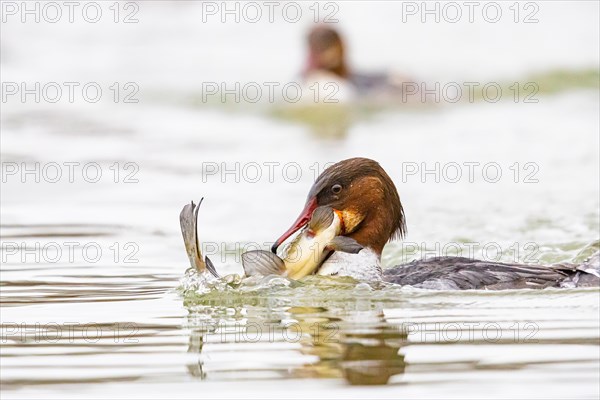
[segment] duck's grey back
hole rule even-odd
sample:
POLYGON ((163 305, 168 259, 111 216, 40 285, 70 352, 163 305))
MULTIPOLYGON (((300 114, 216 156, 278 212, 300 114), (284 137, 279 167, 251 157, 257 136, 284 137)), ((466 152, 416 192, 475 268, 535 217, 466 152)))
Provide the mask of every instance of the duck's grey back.
POLYGON ((491 262, 461 257, 438 257, 422 260, 418 260, 384 270, 384 280, 398 284, 427 289, 448 290, 483 289, 497 290, 510 289, 539 289, 549 287, 589 287, 600 286, 600 255, 597 253, 581 265, 565 263, 547 266, 523 264, 491 262))

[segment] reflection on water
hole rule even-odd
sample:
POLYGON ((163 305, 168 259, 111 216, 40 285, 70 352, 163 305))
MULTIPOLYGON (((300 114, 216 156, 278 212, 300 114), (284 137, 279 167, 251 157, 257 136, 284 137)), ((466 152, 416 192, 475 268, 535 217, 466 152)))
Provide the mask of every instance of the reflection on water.
MULTIPOLYGON (((221 383, 220 391, 234 381, 236 385, 268 383, 274 391, 286 392, 286 381, 345 382, 351 386, 403 387, 409 393, 462 388, 466 382, 478 382, 475 392, 483 395, 491 386, 509 384, 526 392, 537 379, 543 381, 546 395, 594 394, 599 359, 597 355, 600 325, 597 316, 600 309, 597 289, 488 292, 433 292, 380 284, 357 283, 349 278, 308 277, 299 283, 273 276, 233 285, 216 282, 211 290, 197 290, 203 281, 190 270, 182 281, 178 272, 165 273, 165 266, 139 265, 48 263, 23 263, 10 261, 2 264, 2 388, 10 393, 28 396, 30 387, 45 388, 39 393, 62 395, 64 385, 127 384, 150 396, 157 395, 138 385, 178 385, 179 390, 196 391, 194 383, 221 383), (565 393, 564 379, 576 382, 565 393), (517 376, 506 377, 501 371, 519 372, 517 376)), ((75 241, 87 233, 80 226, 2 226, 8 237, 30 245, 41 239, 48 241, 63 238, 75 241)), ((120 239, 120 227, 99 225, 90 229, 97 241, 120 239)), ((3 251, 11 250, 9 238, 3 241, 3 251)), ((139 242, 153 242, 150 235, 139 242)), ((342 390, 334 384, 329 390, 342 390)))
MULTIPOLYGON (((192 327, 188 352, 197 353, 199 358, 198 362, 188 366, 190 374, 201 379, 208 378, 203 368, 205 361, 202 351, 205 343, 235 344, 253 344, 254 348, 272 347, 277 351, 281 351, 280 345, 293 345, 299 354, 310 358, 311 362, 303 363, 299 365, 266 368, 262 366, 252 369, 252 378, 258 378, 257 371, 268 372, 264 377, 270 377, 274 374, 281 378, 345 378, 350 384, 385 384, 392 375, 403 374, 405 366, 404 356, 398 351, 407 340, 407 332, 401 327, 386 323, 383 313, 379 311, 368 311, 342 314, 341 309, 336 313, 322 307, 290 307, 278 312, 267 312, 263 309, 237 307, 225 310, 228 317, 221 320, 210 319, 206 320, 198 319, 198 310, 192 312, 188 322, 192 327)), ((239 369, 215 370, 208 377, 214 379, 213 375, 222 376, 234 374, 236 380, 245 376, 244 368, 239 369)))
POLYGON ((598 349, 598 320, 592 317, 593 310, 598 310, 597 289, 564 292, 559 290, 490 292, 431 292, 408 289, 390 285, 386 288, 352 283, 342 278, 330 278, 328 283, 310 276, 303 286, 288 285, 265 278, 265 282, 254 282, 255 288, 240 286, 235 289, 224 287, 197 296, 193 290, 185 292, 185 304, 189 313, 187 325, 191 330, 188 351, 197 355, 198 359, 187 367, 191 375, 202 380, 325 378, 343 378, 351 385, 380 385, 404 382, 403 375, 406 371, 433 379, 440 372, 462 372, 520 370, 529 365, 568 364, 575 361, 583 368, 596 368, 599 360, 585 349, 598 349), (556 307, 570 310, 571 318, 563 323, 553 318, 556 307), (479 348, 489 353, 490 346, 498 349, 499 360, 482 358, 479 348), (519 355, 529 353, 534 356, 524 362, 519 355), (548 353, 547 345, 556 346, 548 353), (572 346, 579 347, 574 353, 572 346))

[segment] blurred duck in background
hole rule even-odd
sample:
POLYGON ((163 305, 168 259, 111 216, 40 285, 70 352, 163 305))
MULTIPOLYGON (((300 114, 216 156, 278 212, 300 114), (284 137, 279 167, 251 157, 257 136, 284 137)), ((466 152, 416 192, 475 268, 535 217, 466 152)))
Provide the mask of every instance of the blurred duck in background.
POLYGON ((332 93, 324 86, 328 83, 335 83, 340 93, 334 97, 340 101, 361 100, 367 98, 371 100, 391 99, 395 98, 400 99, 402 92, 402 84, 410 80, 406 77, 397 74, 381 73, 362 73, 356 72, 350 68, 347 61, 345 44, 340 34, 333 28, 323 25, 318 25, 311 30, 307 36, 308 52, 307 64, 303 72, 303 78, 306 85, 311 86, 316 82, 323 85, 323 93, 332 93))
POLYGON ((302 92, 309 95, 303 96, 301 101, 291 103, 283 102, 274 109, 274 116, 308 125, 315 136, 333 138, 344 138, 355 121, 363 118, 367 118, 375 112, 393 107, 422 106, 414 84, 410 85, 410 96, 404 96, 403 90, 404 84, 413 80, 398 74, 382 73, 360 73, 355 71, 348 65, 346 47, 341 35, 334 28, 321 24, 312 28, 307 37, 307 61, 302 73, 302 92))

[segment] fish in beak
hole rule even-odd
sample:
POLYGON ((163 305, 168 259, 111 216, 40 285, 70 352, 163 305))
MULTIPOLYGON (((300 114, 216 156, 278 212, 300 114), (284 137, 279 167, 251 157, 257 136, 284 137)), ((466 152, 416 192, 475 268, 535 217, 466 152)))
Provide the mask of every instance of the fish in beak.
MULTIPOLYGON (((302 229, 301 233, 294 239, 288 248, 285 256, 282 260, 274 253, 261 250, 247 252, 242 255, 242 261, 247 276, 271 274, 278 274, 286 276, 292 279, 299 279, 316 271, 332 251, 341 251, 351 253, 357 253, 364 248, 353 239, 343 236, 339 236, 342 230, 342 221, 340 212, 329 207, 324 206, 314 208, 307 218, 303 213, 293 226, 280 240, 282 242, 298 230, 302 229), (303 219, 308 219, 307 224, 303 219)), ((313 208, 310 203, 305 210, 313 208)))
MULTIPOLYGON (((273 252, 263 250, 249 251, 242 254, 242 262, 246 277, 256 276, 277 275, 285 276, 294 279, 299 279, 316 271, 332 251, 339 251, 351 253, 357 253, 364 248, 353 239, 343 236, 339 236, 342 231, 342 218, 340 212, 327 206, 316 207, 316 201, 309 201, 302 214, 294 224, 278 241, 277 246, 301 228, 302 231, 289 246, 283 259, 273 252)), ((202 198, 197 205, 192 202, 184 206, 180 214, 180 224, 185 247, 191 267, 201 273, 208 271, 217 278, 221 278, 210 259, 202 256, 198 239, 197 218, 202 198)))
POLYGON ((315 209, 310 220, 307 225, 289 246, 284 262, 288 276, 293 279, 299 279, 314 272, 320 267, 327 257, 333 251, 341 251, 351 253, 357 253, 364 248, 353 239, 343 236, 339 236, 342 232, 342 217, 340 212, 331 208, 332 207, 323 206, 315 209))

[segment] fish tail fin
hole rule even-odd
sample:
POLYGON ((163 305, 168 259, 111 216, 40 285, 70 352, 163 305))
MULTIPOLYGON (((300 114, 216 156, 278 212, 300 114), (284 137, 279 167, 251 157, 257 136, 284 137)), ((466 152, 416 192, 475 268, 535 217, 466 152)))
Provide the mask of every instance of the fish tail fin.
POLYGON ((192 200, 191 203, 184 206, 180 214, 180 225, 186 251, 191 267, 195 269, 199 272, 203 272, 208 269, 213 275, 217 276, 213 264, 208 258, 204 259, 201 252, 197 234, 197 220, 199 208, 203 200, 203 197, 196 205, 192 200))

